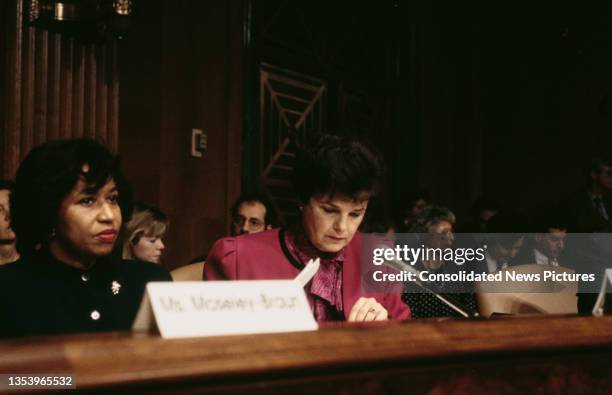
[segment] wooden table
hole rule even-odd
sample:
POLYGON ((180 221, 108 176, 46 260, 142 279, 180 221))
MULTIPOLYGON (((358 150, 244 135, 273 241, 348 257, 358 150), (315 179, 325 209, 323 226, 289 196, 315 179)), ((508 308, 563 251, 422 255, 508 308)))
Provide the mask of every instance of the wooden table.
POLYGON ((383 393, 612 393, 612 317, 539 316, 535 317, 516 317, 482 320, 430 320, 383 324, 349 324, 325 327, 315 332, 167 340, 151 335, 124 333, 109 333, 27 338, 0 342, 0 373, 75 373, 78 390, 99 393, 149 393, 158 394, 221 393, 257 393, 324 394, 341 392, 346 394, 383 393))

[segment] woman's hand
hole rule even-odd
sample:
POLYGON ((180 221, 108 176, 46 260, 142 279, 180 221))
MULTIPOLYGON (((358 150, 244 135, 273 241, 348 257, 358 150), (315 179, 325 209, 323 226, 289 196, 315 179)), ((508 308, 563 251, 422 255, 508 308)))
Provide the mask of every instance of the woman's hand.
POLYGON ((368 298, 360 297, 353 306, 349 315, 348 320, 349 322, 372 321, 383 321, 388 319, 388 312, 384 307, 373 298, 368 298))

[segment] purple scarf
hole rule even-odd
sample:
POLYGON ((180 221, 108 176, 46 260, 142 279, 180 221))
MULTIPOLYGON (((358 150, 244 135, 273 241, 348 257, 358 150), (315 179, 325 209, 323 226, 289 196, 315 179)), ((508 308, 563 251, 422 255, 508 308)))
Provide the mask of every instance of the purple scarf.
POLYGON ((297 227, 285 233, 285 242, 289 251, 293 257, 305 265, 311 259, 320 258, 320 268, 314 276, 310 284, 310 291, 306 293, 313 309, 314 316, 317 321, 329 321, 344 320, 342 297, 342 265, 345 256, 344 249, 335 254, 323 253, 317 250, 308 239, 304 233, 301 227, 297 227))

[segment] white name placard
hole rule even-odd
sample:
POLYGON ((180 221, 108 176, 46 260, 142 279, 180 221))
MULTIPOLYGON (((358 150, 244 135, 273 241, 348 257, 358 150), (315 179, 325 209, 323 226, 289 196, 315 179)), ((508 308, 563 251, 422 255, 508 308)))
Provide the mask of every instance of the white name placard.
POLYGON ((319 327, 314 319, 304 292, 299 282, 292 280, 251 280, 249 281, 217 281, 195 282, 154 282, 147 284, 146 292, 133 326, 133 330, 141 331, 150 329, 155 322, 163 338, 176 338, 227 335, 305 331, 315 330, 319 327))
POLYGON ((596 316, 604 316, 604 307, 606 299, 606 295, 610 292, 609 289, 612 288, 612 269, 608 268, 605 271, 604 276, 599 294, 593 309, 592 314, 596 316))

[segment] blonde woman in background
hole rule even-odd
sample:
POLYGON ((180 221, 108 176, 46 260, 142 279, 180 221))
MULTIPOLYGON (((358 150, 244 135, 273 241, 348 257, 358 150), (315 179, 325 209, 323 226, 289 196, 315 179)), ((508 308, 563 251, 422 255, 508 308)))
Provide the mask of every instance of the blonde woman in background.
POLYGON ((134 210, 132 216, 125 226, 124 233, 122 256, 123 259, 132 259, 159 264, 165 247, 162 239, 168 228, 169 222, 167 217, 157 208, 141 203, 135 203, 134 210))

